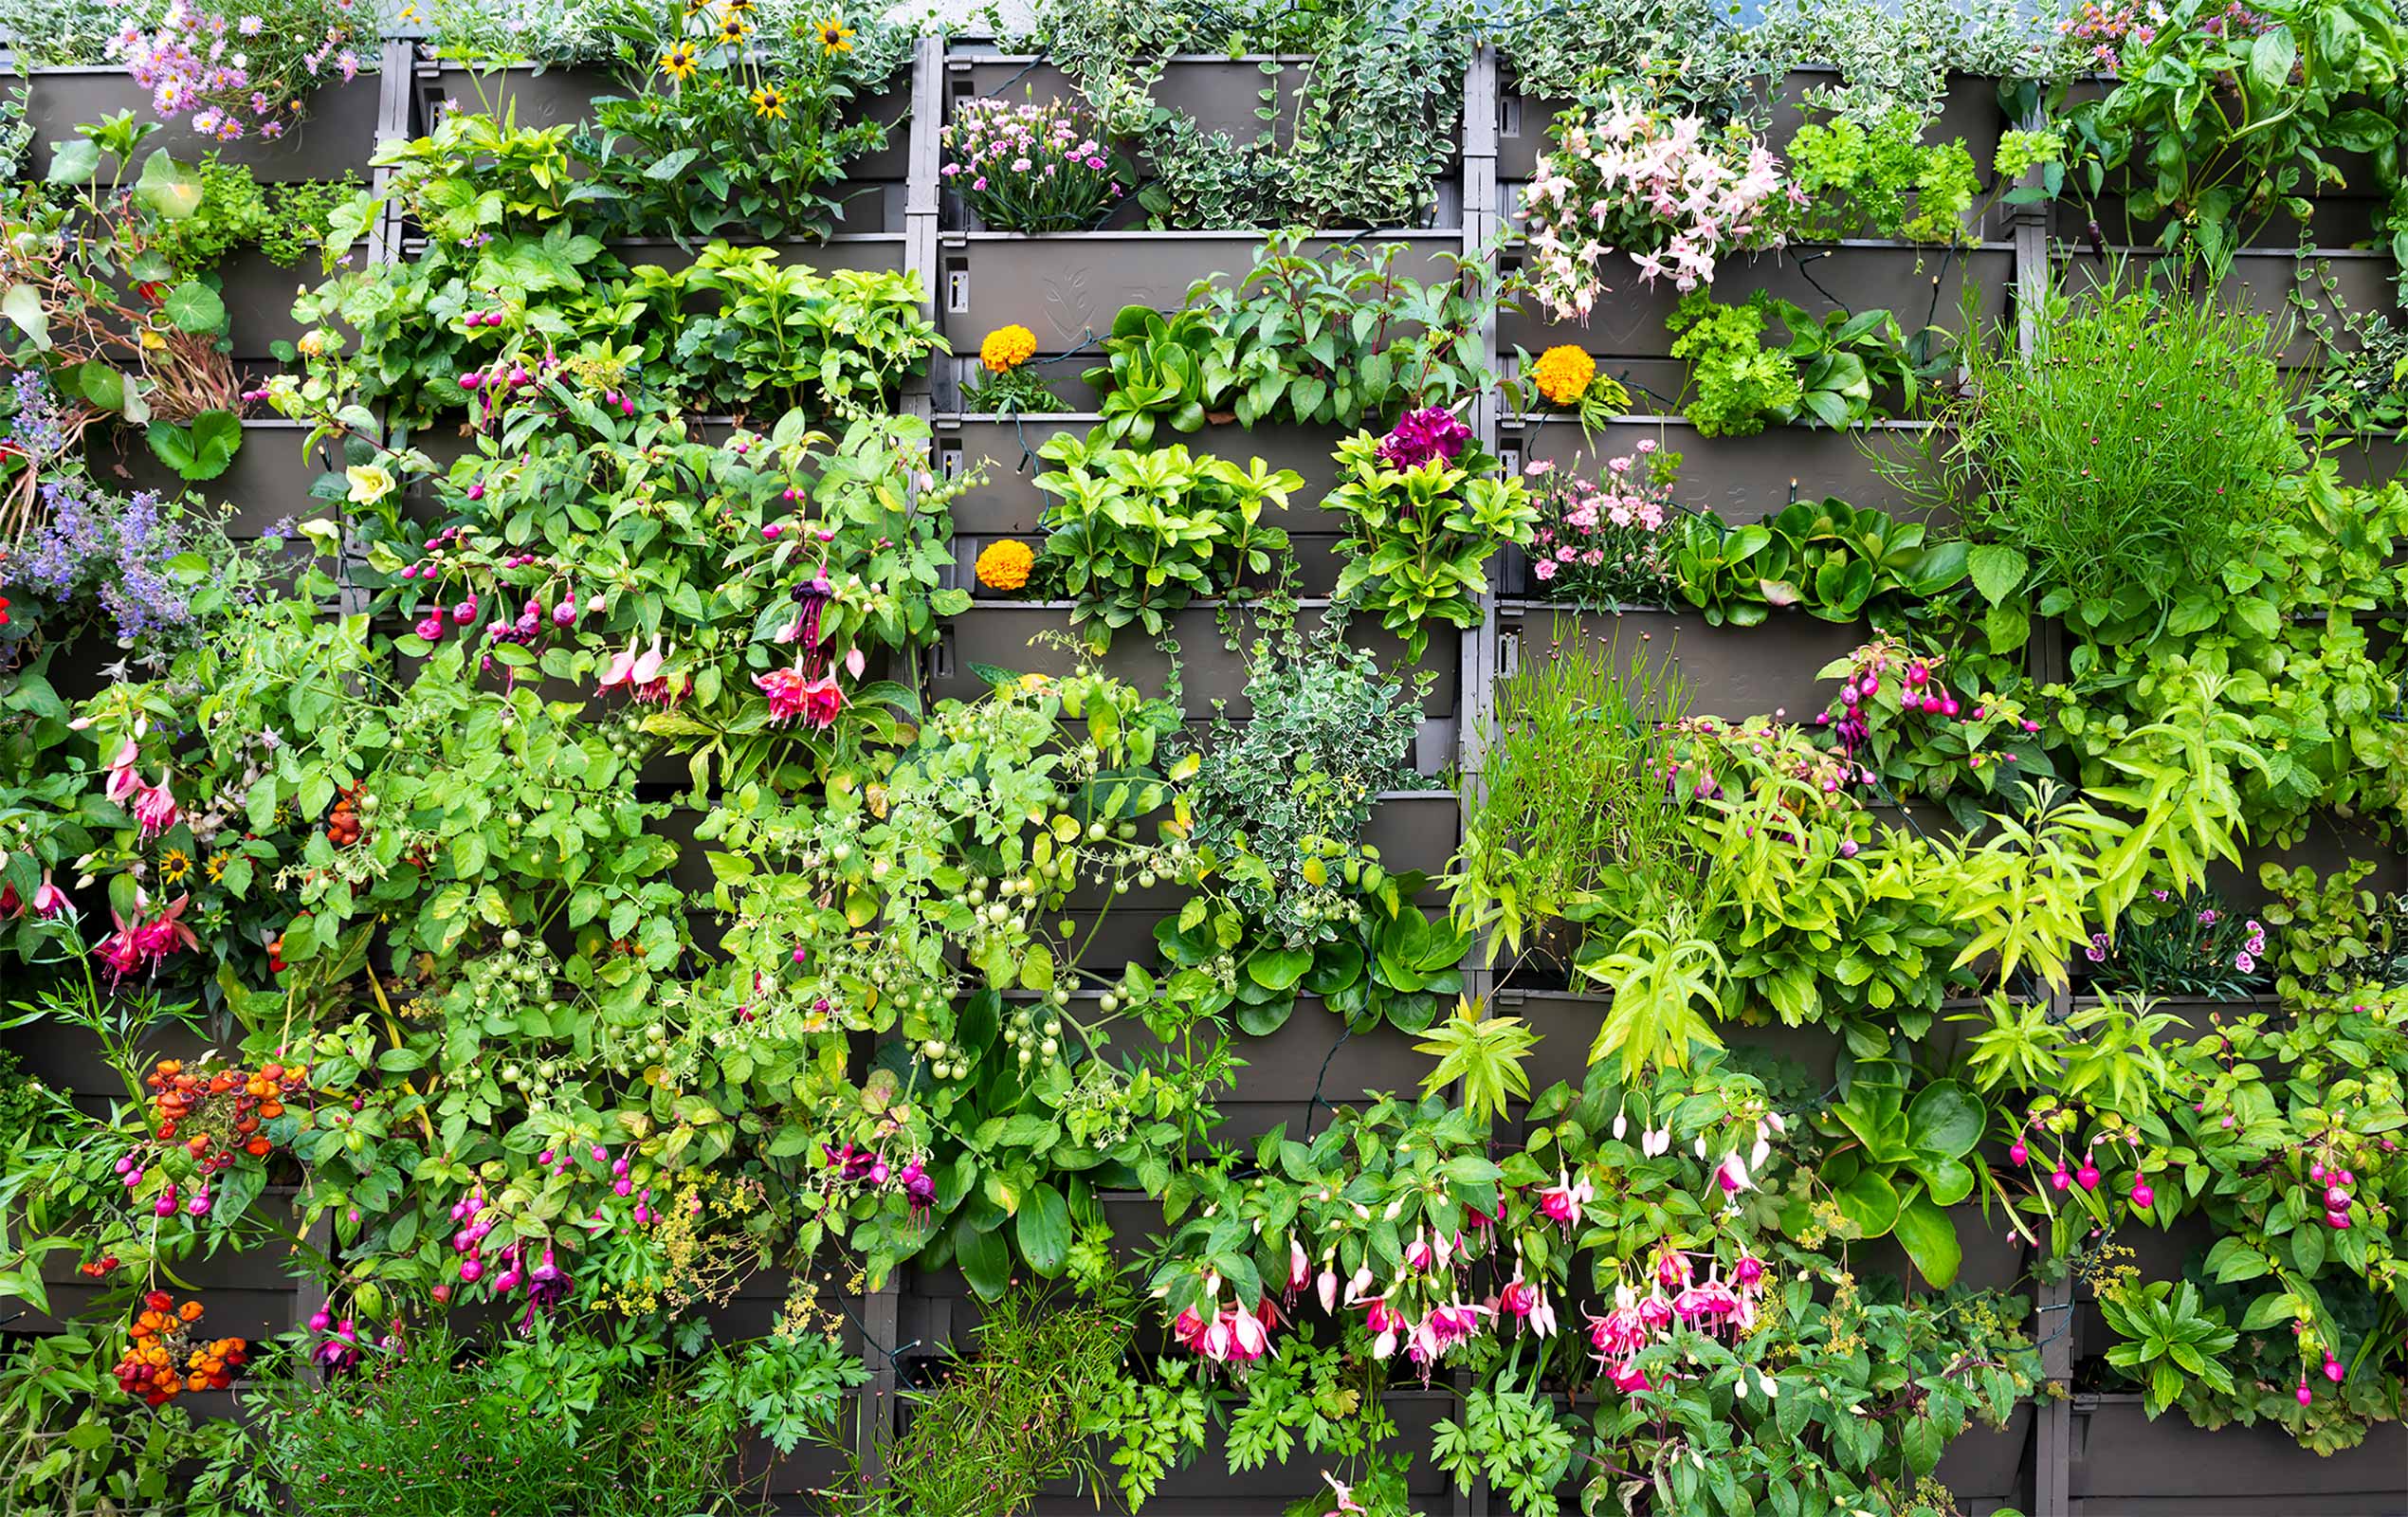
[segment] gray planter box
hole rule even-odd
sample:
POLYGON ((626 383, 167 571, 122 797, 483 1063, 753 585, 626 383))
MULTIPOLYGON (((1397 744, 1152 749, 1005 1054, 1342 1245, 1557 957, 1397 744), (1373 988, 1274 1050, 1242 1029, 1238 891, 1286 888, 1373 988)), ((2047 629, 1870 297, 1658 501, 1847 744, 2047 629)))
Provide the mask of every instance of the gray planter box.
POLYGON ((116 435, 114 453, 106 443, 91 451, 94 473, 122 488, 156 490, 171 495, 185 492, 235 508, 227 532, 238 539, 257 539, 281 519, 342 518, 348 510, 343 502, 316 499, 308 492, 321 474, 341 465, 331 444, 306 459, 301 452, 310 429, 302 423, 277 418, 245 420, 243 444, 225 473, 209 482, 187 484, 154 455, 140 435, 120 430, 116 435))
MULTIPOLYGON (((1033 478, 1047 466, 1032 455, 1051 437, 1064 433, 1083 436, 1102 419, 1093 413, 939 420, 935 449, 940 474, 949 479, 983 464, 987 482, 954 503, 956 583, 984 596, 974 573, 977 554, 996 539, 1017 538, 1035 547, 1042 538, 1041 516, 1050 498, 1034 486, 1033 478)), ((1305 478, 1305 485, 1292 494, 1286 511, 1265 513, 1265 522, 1289 532, 1300 572, 1299 592, 1323 596, 1333 591, 1343 562, 1338 546, 1344 534, 1344 519, 1321 510, 1317 504, 1336 482, 1338 467, 1333 452, 1344 432, 1341 429, 1281 426, 1250 430, 1232 425, 1212 427, 1193 434, 1159 434, 1155 446, 1183 443, 1194 452, 1228 458, 1242 465, 1259 457, 1269 470, 1291 468, 1305 478)))
MULTIPOLYGON (((1510 78, 1510 59, 1501 71, 1496 172, 1500 179, 1518 182, 1534 176, 1536 158, 1547 150, 1555 115, 1571 102, 1563 99, 1525 96, 1510 78)), ((1987 182, 1998 139, 2006 124, 1998 101, 1995 80, 1952 73, 1939 119, 1925 130, 1925 141, 1938 143, 1964 139, 1979 174, 1987 182)), ((1802 100, 1810 89, 1841 82, 1841 74, 1834 68, 1807 68, 1789 71, 1772 103, 1773 116, 1767 137, 1776 151, 1784 153, 1803 121, 1802 100)))
MULTIPOLYGON (((157 1288, 171 1290, 178 1300, 200 1299, 206 1310, 199 1326, 210 1338, 240 1336, 255 1345, 304 1325, 308 1313, 301 1306, 304 1282, 287 1271, 302 1255, 283 1236, 273 1236, 252 1248, 227 1248, 210 1256, 199 1252, 171 1265, 174 1279, 158 1279, 157 1288)), ((52 1312, 46 1316, 27 1306, 8 1323, 8 1332, 56 1332, 80 1318, 89 1323, 91 1312, 104 1296, 125 1289, 130 1274, 122 1269, 97 1282, 77 1272, 80 1254, 64 1250, 47 1255, 41 1268, 52 1312)), ((272 1184, 254 1200, 245 1215, 297 1232, 297 1187, 272 1184)))
MULTIPOLYGON (((1237 144, 1250 145, 1268 129, 1282 146, 1292 146, 1295 99, 1310 77, 1310 58, 1250 54, 1237 56, 1178 55, 1163 61, 1151 95, 1156 103, 1192 119, 1204 133, 1224 132, 1237 144), (1259 116, 1261 91, 1274 83, 1262 65, 1276 61, 1280 65, 1276 78, 1280 115, 1268 123, 1259 116)), ((1085 94, 1058 66, 1032 56, 967 52, 948 58, 944 118, 950 123, 962 101, 988 96, 1043 103, 1057 100, 1085 108, 1085 94)), ((1135 173, 1122 202, 1098 224, 1098 228, 1127 229, 1142 226, 1146 218, 1135 192, 1155 176, 1142 150, 1135 144, 1122 143, 1123 156, 1135 173)), ((1451 158, 1437 190, 1436 226, 1460 226, 1462 214, 1462 128, 1458 109, 1451 158)), ((947 229, 985 230, 946 179, 939 183, 947 229)))
POLYGON ((1689 715, 1720 715, 1733 720, 1785 713, 1790 720, 1808 720, 1827 704, 1828 688, 1815 678, 1822 667, 1860 647, 1870 634, 1862 623, 1839 624, 1790 612, 1758 627, 1709 626, 1701 614, 1645 609, 1601 613, 1525 600, 1508 600, 1499 607, 1500 635, 1512 643, 1499 651, 1500 673, 1510 674, 1522 660, 1546 658, 1559 635, 1578 635, 1614 647, 1627 668, 1644 655, 1660 679, 1668 668, 1678 672, 1687 692, 1689 715))
MULTIPOLYGON (((607 69, 596 66, 539 68, 519 65, 480 70, 447 63, 422 64, 415 78, 411 131, 427 133, 447 108, 502 115, 513 109, 521 128, 580 123, 589 118, 593 98, 625 95, 628 89, 607 69)), ((875 120, 888 127, 886 147, 850 161, 846 176, 853 181, 903 180, 909 175, 908 120, 912 104, 910 74, 906 66, 885 89, 857 100, 852 119, 875 120)))
MULTIPOLYGON (((1193 283, 1216 274, 1240 281, 1252 266, 1264 235, 1253 231, 1173 232, 1122 231, 1065 234, 947 233, 939 250, 938 320, 958 353, 974 354, 985 335, 1007 324, 1020 323, 1034 332, 1041 352, 1097 348, 1122 308, 1134 304, 1170 312, 1181 307, 1193 283)), ((1461 235, 1439 232, 1400 232, 1314 238, 1307 250, 1322 251, 1341 242, 1401 242, 1407 250, 1397 258, 1396 272, 1427 283, 1449 273, 1439 255, 1461 252, 1461 235)))
MULTIPOLYGON (((2312 278, 2318 264, 2329 264, 2331 276, 2347 309, 2390 312, 2396 323, 2408 319, 2408 309, 2399 306, 2396 283, 2398 271, 2388 254, 2342 248, 2317 249, 2304 265, 2293 249, 2253 248, 2240 251, 2215 293, 2224 304, 2264 315, 2276 333, 2289 332, 2281 358, 2288 365, 2308 366, 2317 359, 2316 345, 2297 320, 2289 301, 2306 273, 2312 278)), ((2110 248, 2106 261, 2084 249, 2060 247, 2055 265, 2065 287, 2077 291, 2097 287, 2117 258, 2129 258, 2131 278, 2148 270, 2166 270, 2157 277, 2168 278, 2173 268, 2164 256, 2148 248, 2110 248)), ((2354 349, 2357 344, 2342 332, 2344 342, 2354 349)))
MULTIPOLYGON (((224 162, 246 165, 261 181, 337 180, 349 172, 365 175, 375 146, 380 110, 380 76, 370 72, 346 84, 329 84, 313 91, 300 125, 271 142, 252 136, 226 144, 192 131, 188 116, 167 124, 145 144, 143 154, 164 147, 179 162, 193 163, 215 150, 224 162)), ((131 111, 140 119, 155 119, 151 92, 137 84, 120 66, 109 65, 34 70, 30 76, 26 121, 31 130, 27 173, 37 180, 48 172, 53 141, 73 140, 77 124, 94 122, 119 111, 131 111)), ((374 57, 374 44, 362 47, 363 58, 374 57)))
POLYGON ((1510 472, 1541 461, 1595 479, 1608 459, 1633 455, 1640 442, 1651 442, 1683 461, 1673 493, 1682 505, 1711 509, 1728 522, 1754 522, 1796 502, 1838 498, 1859 507, 1875 506, 1916 520, 1945 521, 1948 516, 1918 511, 1884 472, 1885 465, 1931 478, 1921 450, 1944 453, 1949 439, 1933 440, 1928 423, 1889 422, 1841 431, 1815 427, 1776 427, 1748 437, 1703 437, 1684 416, 1632 415, 1616 418, 1590 438, 1572 415, 1525 416, 1506 423, 1498 446, 1510 472))
MULTIPOLYGON (((766 244, 738 245, 766 247, 775 252, 779 265, 802 265, 821 273, 839 269, 903 271, 905 265, 904 236, 900 230, 878 230, 861 233, 842 232, 823 242, 791 240, 766 244)), ((675 271, 690 268, 708 240, 697 240, 686 246, 668 238, 613 240, 606 244, 609 251, 630 268, 647 265, 675 271)), ((901 225, 901 186, 870 187, 875 193, 855 205, 893 203, 895 228, 901 225)))
POLYGON ((2035 1455, 2034 1435, 2034 1407, 2027 1401, 2014 1407, 2004 1427, 1996 1430, 1976 1419, 1947 1447, 1933 1475, 1954 1496, 1961 1517, 1985 1517, 2002 1508, 2031 1511, 2035 1455))
POLYGON ((2368 861, 2376 865, 2359 887, 2387 893, 2408 890, 2408 855, 2396 844, 2382 840, 2369 826, 2352 826, 2321 812, 2310 817, 2306 835, 2295 846, 2281 850, 2266 844, 2244 847, 2239 866, 2219 861, 2209 868, 2210 885, 2235 909, 2253 910, 2270 901, 2271 893, 2260 883, 2259 868, 2270 862, 2289 869, 2308 865, 2322 874, 2332 873, 2353 861, 2368 861))
POLYGON ((273 374, 283 372, 285 366, 272 352, 275 342, 296 342, 306 328, 291 316, 293 302, 301 290, 317 286, 323 279, 315 250, 305 251, 301 260, 290 268, 275 264, 254 247, 233 253, 217 265, 223 301, 229 314, 233 359, 239 369, 273 374))
MULTIPOLYGON (((1030 640, 1043 633, 1070 633, 1070 606, 1065 602, 982 602, 951 621, 932 661, 930 687, 937 698, 976 699, 989 686, 970 667, 974 662, 1022 672, 1067 674, 1081 659, 1070 650, 1030 640)), ((1184 713, 1193 721, 1212 718, 1218 700, 1233 721, 1246 719, 1247 659, 1242 649, 1231 649, 1217 620, 1218 602, 1197 602, 1173 615, 1170 634, 1179 646, 1184 713)), ((1172 659, 1134 625, 1118 633, 1098 667, 1151 696, 1164 693, 1172 659)), ((1450 629, 1434 630, 1417 667, 1438 673, 1422 708, 1429 719, 1451 718, 1456 708, 1461 640, 1450 629)), ((1385 666, 1406 666, 1403 645, 1359 614, 1349 625, 1349 641, 1377 652, 1385 666)), ((1298 620, 1302 629, 1317 625, 1327 602, 1302 604, 1298 620)))
POLYGON ((2343 481, 2359 487, 2408 477, 2408 444, 2394 435, 2349 436, 2341 440, 2329 455, 2335 458, 2343 481))
POLYGON ((2326 1457, 2302 1449, 2282 1428, 2265 1425, 2201 1431, 2174 1409, 2150 1421, 2136 1395, 2077 1396, 2072 1411, 2070 1512, 2075 1517, 2393 1517, 2408 1508, 2408 1429, 2396 1422, 2376 1427, 2360 1447, 2326 1457))
MULTIPOLYGON (((1992 324, 2003 318, 2015 279, 2013 245, 1995 242, 1968 251, 1873 242, 1849 242, 1735 257, 1721 264, 1710 294, 1719 301, 1734 303, 1760 288, 1818 315, 1836 310, 1891 309, 1908 334, 1926 324, 1962 333, 1965 287, 1972 284, 1977 320, 1992 324)), ((1614 293, 1599 302, 1588 324, 1551 321, 1535 301, 1523 300, 1524 310, 1499 316, 1499 344, 1505 352, 1518 345, 1535 354, 1557 344, 1572 344, 1604 359, 1668 360, 1676 338, 1665 324, 1682 299, 1669 280, 1647 286, 1626 261, 1606 276, 1614 293)), ((1659 367, 1637 375, 1648 388, 1677 395, 1678 382, 1659 367)), ((1505 264, 1519 268, 1522 255, 1516 249, 1504 255, 1505 264)))

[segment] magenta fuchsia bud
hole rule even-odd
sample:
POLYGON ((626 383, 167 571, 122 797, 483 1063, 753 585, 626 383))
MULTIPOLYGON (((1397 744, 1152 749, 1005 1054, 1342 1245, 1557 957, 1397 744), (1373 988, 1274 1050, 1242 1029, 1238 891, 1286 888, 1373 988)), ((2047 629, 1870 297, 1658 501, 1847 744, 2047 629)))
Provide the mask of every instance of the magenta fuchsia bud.
POLYGON ((1979 705, 1974 708, 1972 715, 1973 720, 1979 721, 1985 719, 1986 708, 1979 705))
POLYGON ((1937 715, 1942 711, 1943 704, 1939 697, 1932 695, 1925 695, 1921 699, 1920 707, 1925 714, 1937 715))
POLYGON ((624 417, 631 417, 635 412, 635 408, 631 399, 623 398, 619 404, 624 417))
POLYGON ((135 1166, 131 1156, 122 1156, 116 1161, 114 1166, 115 1172, 121 1176, 130 1173, 135 1166))
POLYGON ((2344 1379, 2345 1371, 2343 1365, 2327 1351, 2324 1363, 2324 1371, 2328 1380, 2338 1384, 2344 1379))
POLYGON ((2351 1220, 2347 1213, 2340 1210, 2327 1210, 2326 1220, 2330 1228, 2337 1231, 2350 1229, 2351 1220))
POLYGON ((462 389, 468 391, 478 390, 484 383, 485 375, 481 372, 472 372, 462 376, 459 382, 462 389))
POLYGON ((2339 1185, 2328 1186, 2325 1194, 2325 1203, 2327 1208, 2333 1210, 2345 1210, 2350 1203, 2351 1197, 2349 1193, 2339 1185))
POLYGON ((462 1263, 459 1270, 459 1276, 462 1282, 474 1285, 483 1274, 483 1265, 478 1259, 470 1258, 462 1263))
POLYGON ((2071 1186, 2072 1176, 2060 1166, 2051 1177, 2051 1182, 2053 1188, 2061 1192, 2066 1190, 2071 1186))
POLYGON ((2019 1138, 2010 1146, 2009 1155, 2011 1162, 2019 1166, 2026 1163, 2029 1156, 2028 1145, 2019 1138))
POLYGON ((332 1326, 332 1319, 329 1313, 322 1307, 313 1313, 309 1320, 308 1325, 312 1330, 321 1332, 327 1331, 332 1326))
POLYGON ((1857 685, 1848 683, 1841 687, 1839 698, 1843 704, 1852 707, 1858 704, 1860 697, 1857 685))
POLYGON ((2308 1168, 2308 1175, 2311 1179, 2321 1182, 2326 1179, 2326 1170, 2320 1161, 2312 1161, 2308 1168))
POLYGON ((578 615, 578 608, 576 600, 572 596, 562 600, 554 609, 552 615, 556 625, 564 628, 574 625, 578 615))
POLYGON ((775 541, 781 534, 782 528, 779 523, 771 523, 764 526, 761 530, 762 537, 766 539, 775 541))
POLYGON ((1868 673, 1859 681, 1859 691, 1861 696, 1870 697, 1877 694, 1882 685, 1878 675, 1868 673))
POLYGON ((2313 1394, 2307 1380, 2303 1379, 2298 1385, 2295 1395, 2299 1405, 2305 1407, 2311 1405, 2313 1400, 2313 1394))
POLYGON ((441 641, 445 633, 446 624, 439 613, 429 613, 415 624, 413 631, 422 639, 430 643, 441 641))
POLYGON ((2133 1203, 2138 1209, 2148 1210, 2154 1203, 2154 1190, 2143 1180, 2136 1180, 2129 1195, 2133 1203))
POLYGON ((482 481, 472 484, 466 492, 467 499, 472 502, 478 502, 483 499, 487 488, 482 481))
POLYGON ((1959 703, 1953 698, 1947 698, 1943 702, 1942 714, 1951 718, 1958 716, 1960 708, 1959 703))
POLYGON ((2355 1183, 2355 1178, 2352 1172, 2345 1168, 2339 1173, 2339 1182, 2345 1187, 2355 1183))
POLYGON ((1911 688, 1919 688, 1926 683, 1929 677, 1927 667, 1919 661, 1908 666, 1904 676, 1906 685, 1911 688))
POLYGON ((2075 1180, 2087 1191, 2095 1189, 2101 1178, 2100 1170, 2087 1160, 2075 1174, 2075 1180))
POLYGON ((1838 855, 1844 859, 1850 859, 1855 857, 1860 850, 1859 846, 1853 839, 1843 839, 1838 846, 1838 855))

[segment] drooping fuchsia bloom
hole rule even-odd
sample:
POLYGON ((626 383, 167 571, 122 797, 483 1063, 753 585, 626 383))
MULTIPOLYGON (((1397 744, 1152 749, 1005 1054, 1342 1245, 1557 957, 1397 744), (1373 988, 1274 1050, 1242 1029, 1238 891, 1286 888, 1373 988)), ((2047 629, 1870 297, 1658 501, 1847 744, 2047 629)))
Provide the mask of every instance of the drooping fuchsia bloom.
POLYGON ((170 787, 170 777, 163 773, 158 785, 142 788, 135 795, 132 811, 145 837, 156 836, 173 827, 181 816, 170 787))
POLYGON ((656 636, 648 648, 639 652, 632 644, 613 655, 598 684, 603 690, 626 685, 636 700, 666 705, 676 698, 664 672, 667 655, 663 648, 661 639, 656 636))
POLYGON ((1337 1514, 1363 1514, 1367 1509, 1353 1499, 1351 1486, 1341 1482, 1324 1470, 1323 1477, 1332 1490, 1336 1504, 1335 1510, 1337 1514))
POLYGON ((1580 1222, 1585 1204, 1595 1198, 1594 1188, 1584 1176, 1576 1181, 1565 1170, 1560 1170, 1559 1184, 1541 1190, 1539 1201, 1541 1214, 1568 1230, 1580 1222))
POLYGON ((42 883, 36 889, 33 900, 33 910, 37 916, 46 919, 54 919, 63 914, 72 917, 77 913, 67 896, 53 884, 49 873, 46 870, 42 883))
POLYGON ((1734 1196, 1742 1191, 1756 1189, 1755 1184, 1748 1172, 1748 1167, 1741 1155, 1736 1150, 1724 1159, 1716 1171, 1716 1180, 1725 1196, 1734 1196))
POLYGON ((132 923, 112 911, 118 930, 101 943, 96 953, 119 982, 146 965, 154 965, 181 947, 198 947, 197 937, 180 920, 191 897, 181 897, 161 910, 158 916, 145 923, 139 917, 145 904, 137 895, 137 920, 132 923))
POLYGON ((1667 1290, 1676 1290, 1688 1285, 1693 1279, 1693 1267, 1687 1254, 1678 1250, 1667 1250, 1659 1258, 1656 1269, 1657 1284, 1667 1290))
POLYGON ((1726 1286, 1718 1281, 1709 1280, 1684 1289, 1672 1302, 1672 1311, 1675 1317, 1692 1325, 1731 1316, 1739 1311, 1741 1304, 1737 1295, 1726 1286))
POLYGON ((1310 1262, 1300 1241, 1291 1234, 1289 1268, 1287 1289, 1291 1298, 1302 1291, 1311 1279, 1310 1262))
POLYGON ((144 787, 137 771, 138 748, 135 740, 129 738, 110 762, 108 778, 104 792, 106 798, 115 803, 125 804, 136 796, 144 787))
POLYGON ((1654 1389, 1635 1362, 1632 1362, 1610 1369, 1607 1377, 1616 1389, 1626 1394, 1654 1389))
POLYGON ((1495 1307, 1499 1315, 1511 1318, 1542 1338, 1553 1336, 1558 1326, 1556 1312, 1541 1289, 1526 1284, 1518 1268, 1515 1276, 1500 1292, 1495 1307))

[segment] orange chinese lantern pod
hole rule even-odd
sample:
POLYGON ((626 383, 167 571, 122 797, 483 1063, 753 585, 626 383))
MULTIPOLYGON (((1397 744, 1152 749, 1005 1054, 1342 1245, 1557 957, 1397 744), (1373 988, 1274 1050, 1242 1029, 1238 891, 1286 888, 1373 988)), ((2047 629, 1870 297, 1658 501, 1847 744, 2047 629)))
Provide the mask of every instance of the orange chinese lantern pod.
POLYGON ((186 1301, 177 1311, 182 1322, 189 1323, 196 1321, 203 1315, 203 1307, 196 1301, 186 1301))

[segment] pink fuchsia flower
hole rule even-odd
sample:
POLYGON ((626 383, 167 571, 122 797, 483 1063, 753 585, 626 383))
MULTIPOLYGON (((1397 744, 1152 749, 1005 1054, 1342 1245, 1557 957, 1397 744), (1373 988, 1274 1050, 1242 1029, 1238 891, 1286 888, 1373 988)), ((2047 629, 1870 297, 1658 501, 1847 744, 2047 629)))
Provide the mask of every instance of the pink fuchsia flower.
POLYGON ((1726 1285, 1710 1280, 1684 1290, 1672 1301, 1671 1308, 1675 1318, 1693 1324, 1702 1319, 1726 1317, 1738 1312, 1741 1305, 1738 1297, 1726 1285))
POLYGON ((1626 1394, 1654 1389, 1633 1361, 1612 1368, 1608 1371, 1608 1378, 1615 1389, 1626 1394))
POLYGON ((136 795, 132 810, 145 838, 155 836, 175 826, 180 817, 180 812, 173 796, 168 777, 163 774, 160 784, 143 789, 136 795))
POLYGON ((115 803, 124 804, 135 798, 145 788, 137 771, 139 754, 137 744, 129 738, 110 762, 109 777, 104 791, 107 799, 115 803))
POLYGON ((46 871, 33 897, 32 907, 37 916, 46 920, 64 915, 71 919, 76 915, 74 907, 66 895, 53 884, 50 876, 46 871))
POLYGON ((1287 1288, 1291 1295, 1302 1291, 1310 1281, 1311 1273, 1309 1260, 1300 1241, 1291 1235, 1288 1282, 1287 1288))
POLYGON ((1541 1337, 1553 1337, 1558 1327, 1557 1314, 1543 1290, 1525 1282, 1518 1270, 1515 1276, 1500 1293, 1494 1309, 1500 1316, 1510 1317, 1541 1337))
POLYGON ((844 704, 844 696, 833 672, 812 679, 794 667, 755 676, 755 683, 768 700, 772 723, 781 723, 799 718, 812 727, 823 730, 833 724, 844 704))
POLYGON ((119 982, 146 966, 153 966, 181 947, 198 947, 197 937, 180 919, 191 899, 186 895, 164 908, 155 920, 140 922, 137 897, 137 920, 132 923, 113 911, 112 916, 118 929, 95 952, 119 982))
POLYGON ((1567 1230, 1580 1222, 1585 1205, 1595 1197, 1594 1188, 1586 1179, 1573 1179, 1566 1170, 1560 1169, 1559 1184, 1541 1190, 1538 1200, 1541 1213, 1567 1230))
POLYGON ((1736 1150, 1724 1159, 1715 1173, 1717 1182, 1725 1196, 1734 1196, 1741 1192, 1756 1188, 1742 1156, 1736 1150))
POLYGON ((1350 1486, 1341 1482, 1324 1470, 1322 1476, 1331 1489, 1336 1504, 1333 1511, 1339 1514, 1363 1514, 1367 1509, 1354 1500, 1350 1486))

